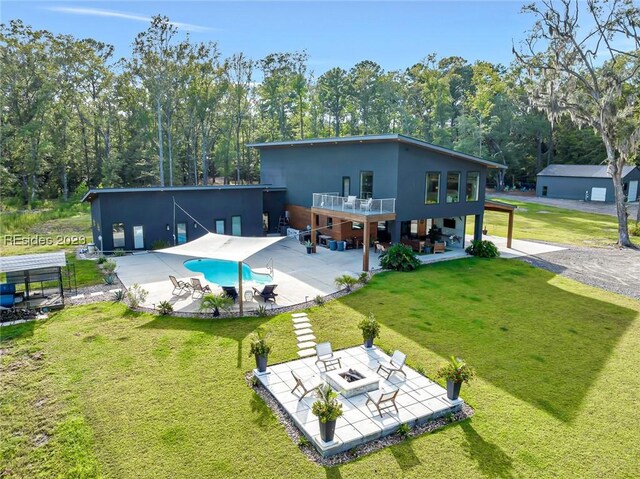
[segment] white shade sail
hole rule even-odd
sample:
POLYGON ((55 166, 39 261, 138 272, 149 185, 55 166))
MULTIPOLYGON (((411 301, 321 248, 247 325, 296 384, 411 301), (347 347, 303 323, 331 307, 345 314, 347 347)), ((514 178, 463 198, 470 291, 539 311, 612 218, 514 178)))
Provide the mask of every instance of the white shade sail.
POLYGON ((201 237, 183 244, 158 250, 156 252, 194 257, 234 261, 240 262, 284 238, 283 236, 273 237, 246 237, 222 235, 212 233, 208 233, 201 237))

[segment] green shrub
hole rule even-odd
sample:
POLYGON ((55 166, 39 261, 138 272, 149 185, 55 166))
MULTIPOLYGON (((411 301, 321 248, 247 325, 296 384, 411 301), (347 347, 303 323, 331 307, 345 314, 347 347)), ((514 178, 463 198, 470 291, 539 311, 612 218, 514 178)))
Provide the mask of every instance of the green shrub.
POLYGON ((409 437, 410 429, 409 425, 406 423, 402 423, 399 427, 397 431, 398 435, 405 439, 409 437))
POLYGON ((259 305, 254 312, 255 315, 259 317, 264 317, 268 316, 268 311, 265 305, 259 305))
POLYGON ((225 294, 217 294, 208 293, 203 296, 202 301, 199 308, 202 311, 208 311, 212 312, 214 317, 218 317, 220 314, 220 309, 228 310, 232 307, 234 303, 233 299, 232 299, 225 294))
POLYGON ((383 268, 386 269, 398 271, 411 271, 416 269, 421 263, 412 248, 401 244, 394 244, 380 255, 380 263, 383 268))
POLYGON ((635 224, 631 224, 629 227, 629 231, 630 235, 635 236, 640 236, 640 222, 636 222, 635 224))
POLYGON ((326 301, 325 300, 323 296, 319 295, 317 295, 314 299, 315 304, 321 307, 324 306, 326 301))
POLYGON ((152 250, 157 250, 166 248, 172 246, 169 242, 165 240, 160 239, 152 242, 151 247, 152 250))
POLYGON ((375 316, 370 312, 367 317, 363 318, 358 324, 358 328, 360 328, 362 332, 363 338, 366 341, 370 339, 375 339, 379 337, 380 333, 380 325, 375 318, 375 316))
POLYGON ((117 265, 115 262, 110 260, 105 260, 101 265, 102 270, 107 274, 111 274, 114 273, 115 269, 116 269, 117 265))
POLYGON ((347 292, 350 292, 353 286, 358 283, 358 279, 357 279, 352 276, 347 274, 340 276, 336 277, 334 281, 337 286, 345 288, 347 292))
POLYGON ((361 285, 367 284, 370 278, 370 276, 368 272, 361 272, 357 280, 361 285))
POLYGON ((488 258, 494 258, 500 256, 500 253, 494 243, 490 241, 486 240, 473 240, 470 246, 465 249, 466 253, 470 255, 479 257, 488 258))
POLYGON ((146 299, 148 295, 148 291, 141 287, 139 284, 135 283, 129 289, 127 296, 129 306, 131 309, 135 309, 141 305, 146 299))
POLYGON ((113 256, 116 257, 121 257, 126 255, 126 252, 122 249, 117 249, 113 251, 113 256))
POLYGON ((124 300, 125 298, 125 292, 122 290, 118 290, 113 292, 113 301, 116 302, 120 302, 124 300))
POLYGON ((173 308, 172 304, 168 301, 161 301, 158 305, 157 309, 161 315, 169 315, 173 312, 173 308))
POLYGON ((97 260, 97 264, 99 264, 101 265, 108 261, 108 260, 104 255, 100 255, 97 260))
POLYGON ((115 278, 113 274, 111 273, 107 274, 106 274, 103 279, 105 284, 108 285, 113 285, 115 281, 115 278))

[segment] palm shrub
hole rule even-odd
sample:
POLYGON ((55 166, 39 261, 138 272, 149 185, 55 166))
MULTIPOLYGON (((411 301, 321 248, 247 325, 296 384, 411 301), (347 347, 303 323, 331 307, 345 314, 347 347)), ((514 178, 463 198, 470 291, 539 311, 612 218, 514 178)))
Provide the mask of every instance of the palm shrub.
POLYGON ((411 271, 416 269, 421 263, 412 248, 401 244, 394 244, 380 255, 380 263, 383 268, 386 269, 398 271, 411 271))
POLYGON ((172 304, 168 301, 161 301, 158 305, 158 310, 161 315, 168 315, 172 313, 173 312, 173 308, 172 304))
POLYGON ((351 276, 347 274, 335 277, 335 283, 338 287, 345 288, 347 292, 350 292, 353 286, 358 283, 358 279, 351 276))
POLYGON ((214 317, 218 317, 220 314, 220 309, 227 310, 234 304, 233 300, 227 296, 223 294, 216 295, 211 293, 203 295, 202 301, 199 307, 200 311, 207 311, 212 312, 214 317))
POLYGON ((494 258, 500 256, 500 252, 498 250, 496 246, 493 242, 486 240, 473 240, 470 246, 466 248, 465 252, 470 255, 479 257, 488 258, 494 258))

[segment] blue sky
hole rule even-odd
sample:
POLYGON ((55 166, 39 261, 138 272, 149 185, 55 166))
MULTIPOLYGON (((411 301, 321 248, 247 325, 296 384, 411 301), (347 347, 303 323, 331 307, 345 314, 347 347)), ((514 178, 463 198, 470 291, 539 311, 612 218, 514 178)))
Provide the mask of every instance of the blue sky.
POLYGON ((308 2, 286 1, 281 2, 211 1, 110 1, 0 1, 0 16, 2 22, 19 19, 37 29, 45 29, 55 33, 71 34, 79 38, 91 37, 115 46, 117 57, 129 55, 134 36, 148 27, 147 18, 158 13, 166 15, 176 23, 182 33, 188 32, 194 41, 216 41, 224 57, 241 51, 251 58, 258 59, 275 52, 307 50, 310 56, 309 67, 318 75, 334 66, 349 68, 359 61, 367 59, 377 62, 386 70, 405 69, 434 51, 439 57, 457 55, 472 62, 480 59, 508 65, 512 60, 512 41, 519 42, 531 25, 532 17, 519 13, 523 1, 487 1, 337 2, 308 2))

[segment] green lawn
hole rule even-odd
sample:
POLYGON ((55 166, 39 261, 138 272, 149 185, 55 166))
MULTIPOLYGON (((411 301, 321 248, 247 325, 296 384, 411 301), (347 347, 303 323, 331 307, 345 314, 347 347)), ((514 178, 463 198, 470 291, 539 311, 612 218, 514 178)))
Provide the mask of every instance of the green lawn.
POLYGON ((451 353, 462 356, 477 369, 477 380, 462 389, 462 396, 477 410, 473 418, 381 451, 339 467, 323 468, 305 459, 264 404, 244 383, 243 374, 254 366, 247 354, 250 333, 263 324, 275 346, 270 361, 279 362, 297 357, 290 316, 209 321, 131 313, 122 306, 105 303, 65 309, 46 322, 3 329, 0 407, 0 461, 6 477, 110 477, 114 478, 217 477, 311 478, 478 477, 636 477, 640 476, 639 407, 640 376, 635 365, 640 361, 640 302, 589 287, 517 261, 467 259, 424 266, 414 273, 384 273, 376 276, 368 286, 346 297, 309 312, 318 341, 331 340, 337 349, 361 342, 356 322, 371 310, 383 324, 380 345, 405 351, 414 366, 422 366, 431 374, 451 353))
MULTIPOLYGON (((513 235, 515 239, 547 241, 555 243, 594 247, 609 245, 617 242, 617 220, 613 216, 582 212, 533 203, 529 203, 512 199, 506 200, 501 198, 496 201, 514 205, 518 207, 515 213, 513 235)), ((488 230, 488 235, 507 237, 508 215, 504 213, 485 211, 484 224, 488 230)), ((468 217, 467 231, 473 231, 473 217, 468 217)))

